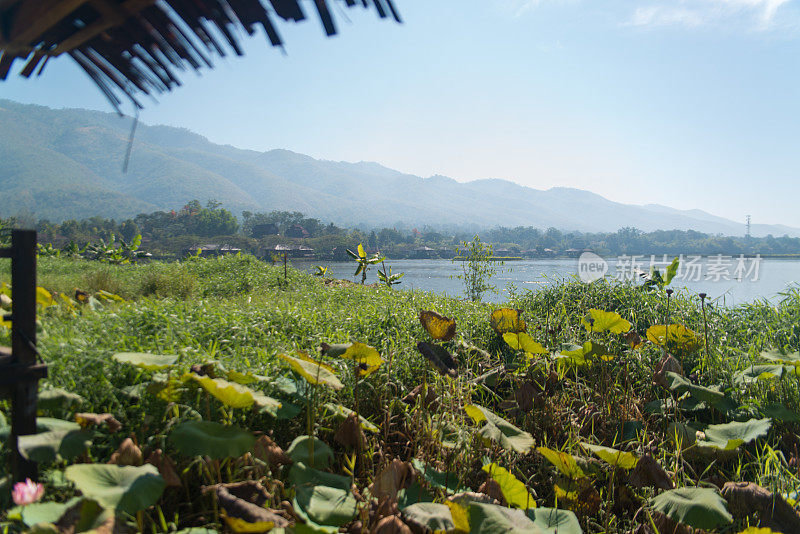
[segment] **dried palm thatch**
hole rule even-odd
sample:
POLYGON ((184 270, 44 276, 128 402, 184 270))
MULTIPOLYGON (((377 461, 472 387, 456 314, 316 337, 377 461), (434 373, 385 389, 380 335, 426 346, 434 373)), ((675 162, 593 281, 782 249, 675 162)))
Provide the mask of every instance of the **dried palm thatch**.
MULTIPOLYGON (((175 71, 198 70, 203 66, 211 68, 214 56, 224 57, 227 50, 243 55, 236 36, 243 30, 251 36, 260 24, 272 46, 281 46, 283 42, 277 30, 275 18, 296 22, 307 18, 300 0, 0 0, 0 80, 5 79, 16 59, 27 61, 19 74, 25 77, 41 73, 49 58, 66 53, 85 71, 118 111, 122 96, 129 97, 138 108, 142 107, 136 96, 164 93, 181 84, 175 71)), ((391 17, 400 23, 400 18, 391 0, 338 0, 348 8, 359 4, 366 8, 372 7, 381 18, 391 17)), ((331 9, 336 0, 310 0, 328 36, 337 32, 331 9)))

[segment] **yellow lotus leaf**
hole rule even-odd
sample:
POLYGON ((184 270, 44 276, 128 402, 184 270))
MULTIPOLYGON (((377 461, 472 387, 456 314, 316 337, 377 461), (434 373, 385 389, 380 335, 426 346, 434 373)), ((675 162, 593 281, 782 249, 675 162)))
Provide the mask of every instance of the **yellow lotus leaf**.
POLYGON ((319 362, 302 352, 297 352, 297 357, 280 354, 279 357, 288 363, 294 371, 301 375, 308 382, 315 385, 324 385, 332 388, 338 390, 343 388, 343 384, 336 376, 333 368, 323 362, 319 362))
POLYGON ((588 332, 601 332, 608 331, 615 334, 625 333, 631 329, 631 323, 621 317, 618 313, 605 311, 597 309, 589 309, 589 319, 582 317, 581 322, 588 332))
POLYGON ((538 447, 537 450, 541 454, 563 474, 573 480, 584 477, 585 475, 573 456, 567 453, 550 449, 546 447, 538 447))
POLYGON ((254 391, 242 385, 219 378, 213 378, 206 376, 202 376, 191 373, 183 376, 190 378, 199 384, 209 393, 227 406, 234 408, 246 408, 252 406, 254 402, 254 391))
POLYGON ((521 310, 506 308, 501 308, 493 311, 490 318, 490 322, 491 326, 498 335, 502 335, 506 333, 518 333, 526 331, 526 325, 521 316, 521 310))
POLYGON ((36 287, 36 302, 43 307, 47 307, 52 306, 56 304, 54 299, 49 291, 42 287, 36 287))
POLYGON ((512 348, 516 350, 522 350, 527 353, 532 354, 546 354, 549 352, 541 344, 533 340, 531 336, 524 332, 518 333, 506 332, 503 336, 504 341, 512 348))
POLYGON ((692 351, 697 350, 700 346, 700 339, 696 333, 682 324, 673 324, 671 325, 654 325, 649 328, 646 333, 648 340, 657 345, 662 346, 666 344, 673 344, 682 349, 688 351, 692 351))
POLYGON ((377 367, 384 363, 384 362, 379 353, 374 347, 358 342, 353 342, 341 356, 341 358, 351 360, 364 365, 369 368, 377 367))
POLYGON ((433 311, 420 311, 419 315, 419 319, 422 325, 434 340, 448 341, 453 338, 456 332, 456 324, 455 320, 441 315, 433 311))
POLYGON ((509 506, 519 508, 523 510, 536 507, 535 499, 530 493, 525 485, 506 469, 495 463, 483 465, 482 470, 490 475, 498 484, 505 499, 509 506))
POLYGON ((444 502, 450 510, 451 515, 455 528, 451 532, 455 534, 467 534, 471 531, 468 519, 468 513, 466 508, 455 502, 449 501, 444 502))

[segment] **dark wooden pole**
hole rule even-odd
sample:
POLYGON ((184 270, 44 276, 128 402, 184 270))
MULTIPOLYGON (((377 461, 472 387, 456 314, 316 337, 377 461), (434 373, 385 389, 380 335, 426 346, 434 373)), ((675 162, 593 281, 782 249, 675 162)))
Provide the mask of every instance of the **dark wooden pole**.
MULTIPOLYGON (((12 314, 12 350, 13 364, 19 368, 36 366, 36 255, 37 235, 35 230, 13 230, 12 237, 11 283, 13 303, 12 314)), ((36 480, 38 476, 37 464, 22 457, 17 450, 17 436, 36 434, 36 420, 38 385, 38 380, 23 380, 12 387, 12 421, 11 430, 12 470, 15 481, 24 481, 27 477, 36 480)))

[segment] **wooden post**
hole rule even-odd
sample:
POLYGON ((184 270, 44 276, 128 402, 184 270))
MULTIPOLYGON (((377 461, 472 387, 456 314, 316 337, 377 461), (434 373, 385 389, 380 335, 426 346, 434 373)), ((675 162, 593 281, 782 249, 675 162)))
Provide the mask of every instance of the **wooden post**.
POLYGON ((12 235, 11 260, 12 314, 12 365, 20 371, 20 379, 12 388, 12 413, 11 430, 12 470, 15 481, 24 481, 27 477, 36 480, 38 476, 37 464, 22 457, 17 450, 17 437, 37 433, 36 422, 38 387, 38 378, 24 375, 24 370, 36 367, 36 255, 37 235, 35 230, 13 230, 12 235))
POLYGON ((288 277, 287 260, 288 252, 284 252, 283 256, 284 270, 284 282, 288 284, 288 277))

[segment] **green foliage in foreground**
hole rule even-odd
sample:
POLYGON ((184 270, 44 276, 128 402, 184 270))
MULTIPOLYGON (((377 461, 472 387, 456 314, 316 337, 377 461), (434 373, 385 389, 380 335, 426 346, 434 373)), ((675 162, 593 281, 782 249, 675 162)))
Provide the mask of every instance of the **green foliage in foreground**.
MULTIPOLYGON (((62 516, 58 503, 82 503, 81 517, 98 525, 116 514, 117 521, 152 533, 199 526, 235 530, 241 517, 224 517, 229 495, 258 504, 264 529, 302 523, 316 532, 360 521, 363 529, 378 522, 368 497, 383 495, 398 506, 397 521, 440 526, 449 531, 629 532, 638 525, 670 533, 674 522, 731 534, 749 525, 765 525, 757 510, 737 516, 720 488, 728 481, 756 482, 791 508, 800 487, 796 466, 800 399, 796 369, 800 366, 800 292, 790 291, 777 307, 763 301, 734 308, 707 307, 709 351, 698 341, 705 329, 697 298, 687 293, 671 296, 669 315, 672 323, 665 328, 666 299, 663 293, 633 286, 565 281, 537 291, 514 294, 508 306, 520 310, 526 323, 489 321, 493 306, 382 286, 362 287, 273 267, 247 256, 112 266, 65 258, 40 258, 40 285, 69 296, 77 289, 96 295, 101 290, 126 298, 124 303, 108 298, 98 305, 51 305, 42 311, 39 345, 50 373, 40 427, 28 448, 49 461, 45 465, 47 501, 27 511, 50 522, 62 516), (421 341, 453 355, 455 368, 440 369, 417 349, 421 341), (448 495, 470 488, 491 495, 511 508, 476 502, 468 494, 445 504, 448 495), (111 415, 121 431, 111 424, 79 429, 86 412, 111 415), (215 485, 257 480, 264 485, 267 498, 254 489, 214 489, 215 485), (416 472, 414 483, 393 485, 406 467, 416 472), (172 458, 159 463, 158 475, 141 457, 172 458), (163 463, 175 462, 177 482, 167 476, 163 463), (347 421, 359 421, 366 435, 360 438, 347 421), (421 310, 438 312, 423 328, 421 310), (280 510, 285 499, 295 515, 280 510), (675 357, 665 365, 664 348, 675 357), (66 460, 83 462, 63 470, 66 460), (105 462, 130 462, 122 469, 105 462)), ((8 513, 13 530, 33 526, 24 509, 8 513)), ((8 343, 7 331, 0 328, 0 344, 8 343)))

